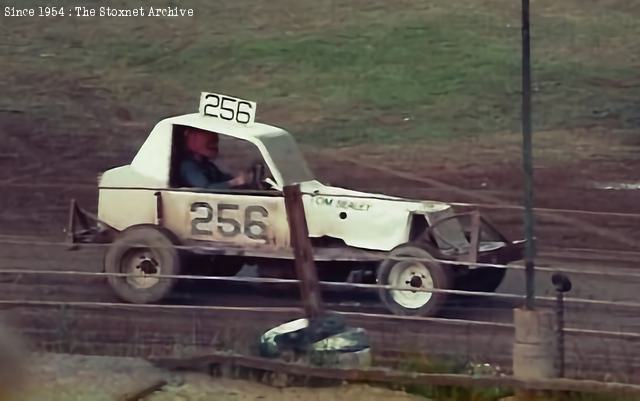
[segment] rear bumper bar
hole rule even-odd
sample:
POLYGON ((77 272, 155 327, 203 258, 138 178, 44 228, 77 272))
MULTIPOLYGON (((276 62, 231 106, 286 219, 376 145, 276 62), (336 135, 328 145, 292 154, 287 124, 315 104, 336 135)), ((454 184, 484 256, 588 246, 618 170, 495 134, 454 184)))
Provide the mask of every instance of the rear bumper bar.
POLYGON ((69 245, 71 249, 75 249, 77 244, 86 243, 108 243, 112 241, 116 230, 100 220, 97 216, 81 208, 78 204, 75 199, 72 198, 68 218, 68 224, 66 230, 66 241, 69 245))

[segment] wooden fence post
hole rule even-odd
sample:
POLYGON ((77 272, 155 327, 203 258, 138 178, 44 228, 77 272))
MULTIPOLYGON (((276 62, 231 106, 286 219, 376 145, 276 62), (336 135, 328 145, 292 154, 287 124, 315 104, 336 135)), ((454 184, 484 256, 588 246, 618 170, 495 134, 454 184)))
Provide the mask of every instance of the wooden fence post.
POLYGON ((296 275, 300 282, 301 295, 307 317, 311 320, 320 317, 324 312, 317 272, 314 261, 312 245, 309 238, 307 223, 300 188, 298 184, 284 187, 285 205, 287 217, 291 238, 291 245, 293 249, 295 260, 296 275))

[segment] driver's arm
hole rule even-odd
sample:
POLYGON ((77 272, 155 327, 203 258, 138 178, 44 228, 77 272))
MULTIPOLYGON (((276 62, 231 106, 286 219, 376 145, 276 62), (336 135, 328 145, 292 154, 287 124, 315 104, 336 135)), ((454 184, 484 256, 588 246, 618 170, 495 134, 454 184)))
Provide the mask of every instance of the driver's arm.
POLYGON ((218 180, 219 182, 210 185, 208 188, 214 189, 223 188, 225 189, 245 186, 251 182, 251 176, 249 173, 243 172, 236 176, 235 177, 222 170, 218 166, 213 165, 217 173, 218 180))
POLYGON ((251 179, 252 179, 250 174, 245 172, 242 172, 237 176, 226 182, 231 188, 236 187, 248 185, 250 182, 251 184, 251 179))
POLYGON ((231 188, 231 176, 225 176, 221 182, 211 182, 201 170, 199 166, 189 161, 185 161, 180 167, 180 172, 183 183, 191 187, 211 189, 227 189, 231 188))

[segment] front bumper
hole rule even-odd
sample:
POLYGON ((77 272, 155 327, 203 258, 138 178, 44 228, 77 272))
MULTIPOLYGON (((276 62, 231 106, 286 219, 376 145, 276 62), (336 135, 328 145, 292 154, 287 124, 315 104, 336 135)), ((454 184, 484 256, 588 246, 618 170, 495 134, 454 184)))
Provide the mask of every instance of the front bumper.
POLYGON ((69 245, 70 249, 76 249, 78 244, 95 243, 107 243, 112 242, 117 230, 116 230, 100 220, 97 216, 80 207, 77 203, 75 199, 71 199, 67 226, 65 230, 66 234, 66 241, 69 245))
POLYGON ((520 240, 507 243, 500 247, 489 251, 483 252, 482 251, 478 252, 477 261, 470 261, 471 263, 478 262, 476 263, 499 264, 504 265, 515 261, 522 260, 524 256, 525 240, 520 240))
POLYGON ((432 223, 427 232, 438 245, 443 259, 455 260, 468 263, 471 268, 474 263, 504 264, 523 259, 526 240, 510 241, 502 234, 476 210, 471 212, 464 213, 450 214, 432 223))

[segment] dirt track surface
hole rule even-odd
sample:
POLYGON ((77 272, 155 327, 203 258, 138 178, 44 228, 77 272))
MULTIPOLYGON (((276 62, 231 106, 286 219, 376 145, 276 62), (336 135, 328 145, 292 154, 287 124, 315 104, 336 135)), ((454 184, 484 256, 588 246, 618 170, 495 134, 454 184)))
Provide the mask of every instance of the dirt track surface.
POLYGON ((150 401, 203 401, 207 400, 234 401, 256 400, 273 401, 307 400, 400 401, 424 400, 425 399, 402 392, 364 385, 349 385, 314 388, 302 388, 298 387, 278 388, 248 381, 212 377, 208 375, 196 373, 173 373, 156 368, 145 361, 134 358, 110 357, 89 357, 76 355, 36 354, 28 358, 30 369, 27 387, 19 394, 22 401, 39 401, 45 399, 49 401, 112 401, 128 394, 133 394, 163 379, 168 383, 157 391, 143 399, 150 401))

